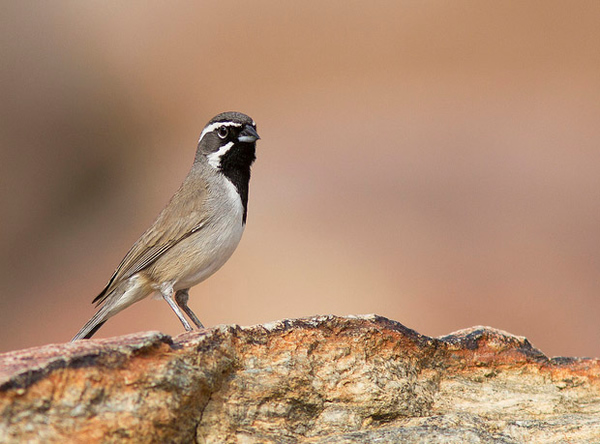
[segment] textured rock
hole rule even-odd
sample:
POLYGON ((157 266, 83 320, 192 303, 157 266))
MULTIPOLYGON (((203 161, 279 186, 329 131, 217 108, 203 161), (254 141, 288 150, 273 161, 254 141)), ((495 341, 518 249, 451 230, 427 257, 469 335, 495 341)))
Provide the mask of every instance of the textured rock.
POLYGON ((524 338, 481 326, 438 338, 430 338, 379 316, 345 317, 325 316, 249 327, 225 326, 171 337, 151 332, 108 339, 47 346, 0 355, 0 442, 139 442, 262 443, 469 442, 600 442, 600 363, 598 359, 547 358, 524 338))

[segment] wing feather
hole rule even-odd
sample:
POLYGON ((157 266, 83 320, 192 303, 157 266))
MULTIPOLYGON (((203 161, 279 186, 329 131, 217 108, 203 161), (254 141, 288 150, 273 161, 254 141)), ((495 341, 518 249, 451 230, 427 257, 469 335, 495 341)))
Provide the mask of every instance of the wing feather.
POLYGON ((186 180, 152 225, 135 243, 123 259, 115 271, 104 289, 92 302, 98 305, 102 304, 114 289, 127 279, 150 266, 170 249, 177 244, 203 228, 207 224, 206 211, 201 211, 206 199, 206 187, 192 189, 190 180, 186 180), (196 196, 189 196, 193 192, 196 196))

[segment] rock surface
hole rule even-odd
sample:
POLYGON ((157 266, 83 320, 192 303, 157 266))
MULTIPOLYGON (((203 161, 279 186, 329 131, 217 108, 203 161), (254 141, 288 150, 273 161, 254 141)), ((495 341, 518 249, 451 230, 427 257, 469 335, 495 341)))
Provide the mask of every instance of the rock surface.
POLYGON ((248 327, 224 326, 183 334, 174 338, 155 332, 143 333, 108 339, 46 346, 0 355, 0 442, 86 442, 313 443, 424 442, 441 443, 600 442, 600 363, 599 359, 548 358, 523 338, 485 327, 476 327, 438 338, 424 336, 396 322, 377 316, 347 317, 324 316, 248 327))

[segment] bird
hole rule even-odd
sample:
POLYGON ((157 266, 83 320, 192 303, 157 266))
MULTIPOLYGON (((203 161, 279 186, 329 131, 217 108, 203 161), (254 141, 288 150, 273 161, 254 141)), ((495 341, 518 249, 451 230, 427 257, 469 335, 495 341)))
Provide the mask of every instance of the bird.
POLYGON ((93 301, 98 310, 71 340, 90 339, 107 320, 128 307, 154 293, 166 301, 187 331, 194 330, 184 315, 199 329, 205 327, 188 305, 189 289, 208 278, 224 265, 236 248, 242 236, 246 224, 249 186, 252 165, 256 158, 256 142, 259 138, 253 118, 239 112, 224 112, 213 117, 202 130, 198 143, 193 165, 179 188, 152 224, 133 245, 114 272, 104 289, 93 301))

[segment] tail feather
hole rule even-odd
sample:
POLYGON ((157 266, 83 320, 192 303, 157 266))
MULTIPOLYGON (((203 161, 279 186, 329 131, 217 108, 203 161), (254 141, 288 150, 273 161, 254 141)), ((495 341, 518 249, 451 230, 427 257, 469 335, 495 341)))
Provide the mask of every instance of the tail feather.
POLYGON ((83 337, 82 339, 89 339, 103 326, 106 321, 106 320, 99 323, 88 333, 84 336, 83 337))
POLYGON ((74 337, 72 341, 91 338, 109 318, 152 293, 153 289, 146 280, 142 279, 137 275, 130 279, 107 295, 104 294, 106 290, 101 294, 102 299, 98 303, 102 305, 94 315, 81 329, 74 337))
POLYGON ((109 305, 104 305, 80 330, 73 338, 71 342, 82 339, 88 339, 92 337, 102 326, 106 322, 108 318, 108 311, 109 305))

